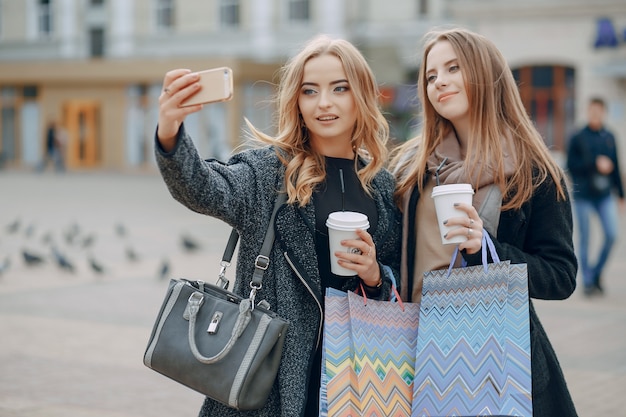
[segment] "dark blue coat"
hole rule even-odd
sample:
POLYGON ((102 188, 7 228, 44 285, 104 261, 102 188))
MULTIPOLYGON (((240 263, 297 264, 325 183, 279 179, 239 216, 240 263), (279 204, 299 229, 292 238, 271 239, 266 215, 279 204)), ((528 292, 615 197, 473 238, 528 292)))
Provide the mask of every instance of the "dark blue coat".
POLYGON ((612 133, 605 129, 594 130, 587 126, 572 137, 568 145, 567 162, 567 167, 573 183, 573 199, 597 200, 607 197, 614 189, 620 198, 624 199, 624 193, 620 171, 615 138, 612 133), (608 176, 607 187, 602 190, 596 190, 592 185, 594 175, 598 175, 595 159, 600 155, 605 155, 611 159, 614 166, 613 172, 608 176))

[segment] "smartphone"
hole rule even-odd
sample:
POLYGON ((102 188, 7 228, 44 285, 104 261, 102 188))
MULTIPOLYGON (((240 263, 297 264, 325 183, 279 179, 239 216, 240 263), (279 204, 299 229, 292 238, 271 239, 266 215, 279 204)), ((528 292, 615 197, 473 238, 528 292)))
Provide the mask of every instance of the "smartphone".
POLYGON ((231 99, 233 95, 233 80, 232 69, 227 67, 221 67, 198 72, 201 89, 181 103, 180 106, 183 107, 199 104, 226 101, 231 99))

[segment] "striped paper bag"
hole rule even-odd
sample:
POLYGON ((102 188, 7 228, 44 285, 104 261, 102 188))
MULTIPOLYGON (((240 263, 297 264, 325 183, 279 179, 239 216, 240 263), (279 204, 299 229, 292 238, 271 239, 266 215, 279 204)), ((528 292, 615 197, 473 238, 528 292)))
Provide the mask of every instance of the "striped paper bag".
POLYGON ((410 415, 415 367, 415 354, 419 316, 419 304, 366 299, 352 292, 347 293, 328 288, 325 300, 325 310, 320 407, 320 416, 332 416, 405 417, 410 415))

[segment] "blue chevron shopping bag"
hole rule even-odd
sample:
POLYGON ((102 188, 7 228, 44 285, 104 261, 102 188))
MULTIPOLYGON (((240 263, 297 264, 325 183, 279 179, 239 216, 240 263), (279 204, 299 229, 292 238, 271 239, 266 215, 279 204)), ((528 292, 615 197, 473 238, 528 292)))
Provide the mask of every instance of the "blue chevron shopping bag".
POLYGON ((391 417, 410 417, 419 313, 419 304, 367 299, 352 292, 346 293, 330 288, 325 297, 325 309, 320 406, 320 416, 340 417, 344 416, 391 417))
POLYGON ((412 413, 413 417, 430 416, 491 416, 498 415, 532 417, 531 376, 528 286, 526 264, 512 264, 508 261, 500 261, 488 233, 484 231, 482 258, 483 265, 453 269, 458 247, 448 270, 431 271, 424 274, 423 296, 421 302, 412 413), (493 263, 487 263, 487 249, 491 255, 493 263))

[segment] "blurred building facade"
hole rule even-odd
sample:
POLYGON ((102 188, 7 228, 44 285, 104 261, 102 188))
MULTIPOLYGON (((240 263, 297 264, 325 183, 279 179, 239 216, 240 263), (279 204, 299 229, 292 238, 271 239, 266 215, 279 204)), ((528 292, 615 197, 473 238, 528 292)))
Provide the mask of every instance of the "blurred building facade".
POLYGON ((122 169, 144 167, 153 168, 152 145, 164 72, 181 67, 199 70, 225 65, 232 67, 235 75, 235 98, 230 102, 205 106, 202 112, 187 118, 186 125, 204 156, 223 158, 240 142, 245 116, 261 129, 271 132, 273 123, 271 100, 278 69, 307 39, 320 32, 349 39, 363 51, 375 72, 383 92, 383 104, 392 126, 393 139, 400 142, 416 132, 418 103, 415 94, 415 76, 418 67, 420 39, 433 26, 460 25, 482 33, 493 40, 503 52, 518 79, 525 104, 549 146, 560 156, 572 132, 584 121, 587 98, 602 95, 609 104, 609 125, 626 144, 626 4, 621 0, 413 0, 0 0, 0 156, 8 166, 31 167, 43 158, 45 126, 53 119, 66 129, 65 159, 68 169, 122 169))

